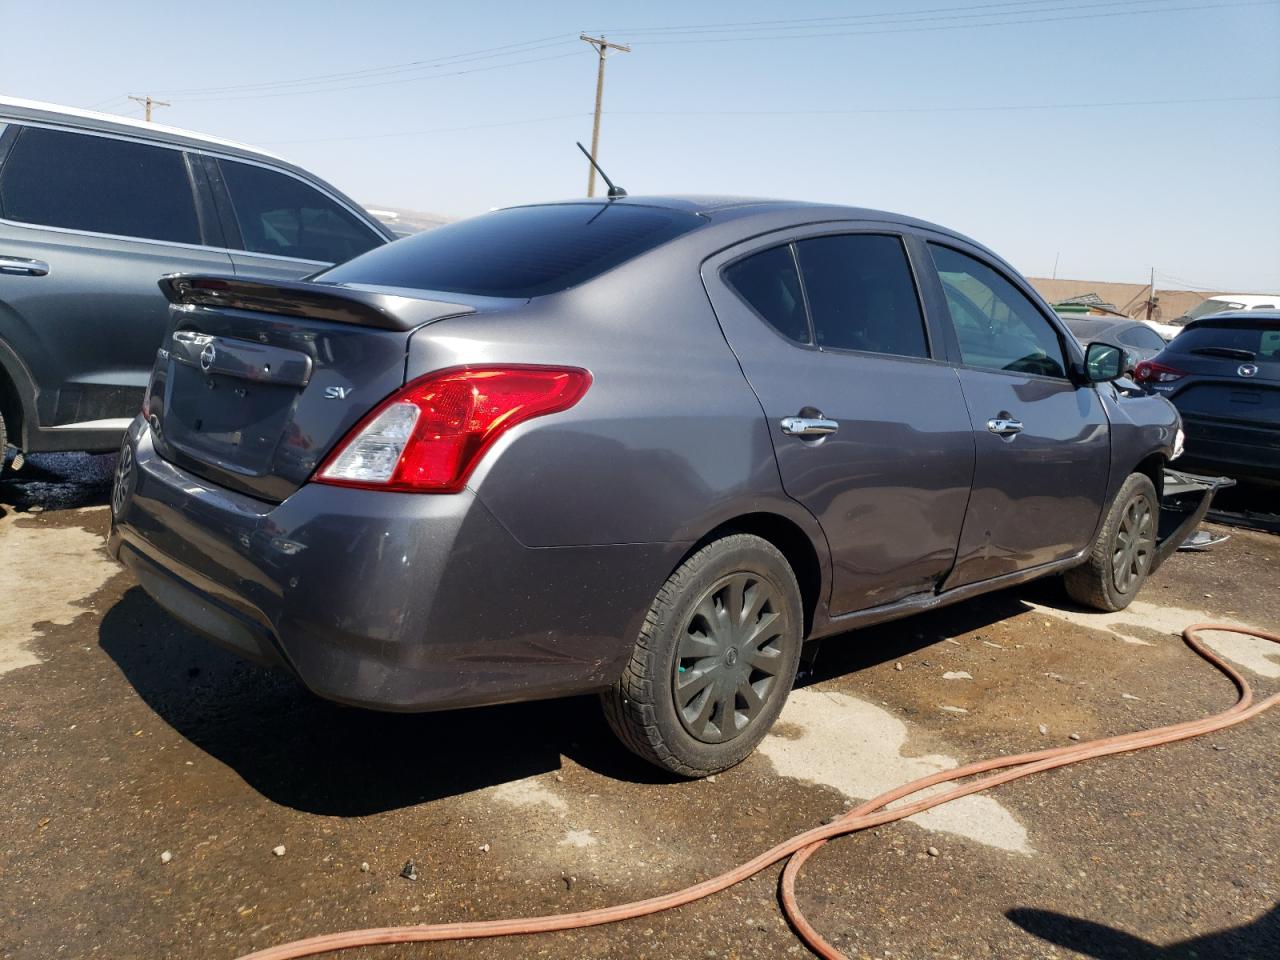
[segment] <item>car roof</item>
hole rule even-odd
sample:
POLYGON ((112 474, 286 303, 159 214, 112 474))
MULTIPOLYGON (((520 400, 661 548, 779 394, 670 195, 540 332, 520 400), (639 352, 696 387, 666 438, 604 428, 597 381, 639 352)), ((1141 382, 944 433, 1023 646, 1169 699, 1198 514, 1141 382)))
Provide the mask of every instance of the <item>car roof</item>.
POLYGON ((1210 295, 1205 300, 1238 302, 1246 306, 1258 304, 1272 304, 1280 302, 1280 294, 1239 294, 1219 293, 1210 295))
POLYGON ((1228 311, 1207 315, 1187 323, 1182 329, 1186 330, 1210 327, 1234 327, 1238 328, 1256 326, 1272 327, 1280 320, 1280 309, 1255 309, 1246 311, 1228 311))
POLYGON ((736 222, 744 227, 753 219, 761 221, 763 230, 776 229, 784 219, 788 225, 801 225, 833 221, 868 221, 909 226, 931 231, 957 239, 971 245, 1004 264, 1004 259, 982 244, 958 232, 934 223, 897 213, 870 208, 807 201, 727 195, 630 195, 618 198, 574 198, 530 204, 524 206, 542 206, 568 204, 620 205, 668 209, 699 216, 712 223, 736 222))
POLYGON ((0 96, 0 119, 29 120, 63 124, 110 133, 125 133, 132 136, 195 147, 210 147, 252 158, 260 158, 284 162, 279 156, 257 147, 180 128, 136 119, 40 101, 0 96))

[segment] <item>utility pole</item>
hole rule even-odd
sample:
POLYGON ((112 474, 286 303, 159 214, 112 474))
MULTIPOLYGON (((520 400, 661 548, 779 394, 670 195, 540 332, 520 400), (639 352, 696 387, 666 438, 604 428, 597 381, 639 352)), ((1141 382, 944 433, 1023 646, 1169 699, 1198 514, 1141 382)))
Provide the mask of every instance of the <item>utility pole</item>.
POLYGON ((1154 283, 1154 269, 1152 267, 1150 277, 1150 291, 1146 306, 1145 320, 1149 321, 1152 319, 1152 315, 1156 299, 1156 293, 1154 283))
POLYGON ((129 95, 128 98, 144 105, 145 109, 145 118, 146 122, 152 122, 152 110, 153 106, 160 107, 166 107, 172 105, 168 102, 154 99, 149 95, 145 96, 137 96, 129 95))
POLYGON ((606 52, 611 49, 626 53, 631 51, 629 46, 609 42, 602 36, 597 39, 580 33, 580 39, 591 44, 598 53, 598 68, 596 88, 593 132, 591 145, 587 197, 594 197, 596 171, 595 164, 597 160, 605 66, 606 52))

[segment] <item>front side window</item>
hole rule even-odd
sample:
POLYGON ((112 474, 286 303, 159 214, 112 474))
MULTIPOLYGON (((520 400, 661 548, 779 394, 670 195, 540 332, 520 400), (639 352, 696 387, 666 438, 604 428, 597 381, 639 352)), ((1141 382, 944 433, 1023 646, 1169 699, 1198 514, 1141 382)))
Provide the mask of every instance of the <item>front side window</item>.
POLYGON ((1066 365, 1062 345, 1054 328, 1027 297, 999 273, 981 261, 948 247, 930 243, 930 248, 948 303, 964 364, 981 368, 1066 378, 1066 365))
POLYGON ((928 352, 924 321, 902 240, 894 235, 852 234, 799 240, 795 245, 818 347, 855 350, 900 356, 925 358, 928 352))
POLYGON ((251 252, 328 263, 341 263, 382 244, 384 240, 339 203, 294 177, 256 165, 220 159, 219 164, 237 219, 244 249, 251 252))
POLYGON ((200 245, 201 241, 192 188, 183 153, 179 150, 89 134, 25 127, 20 131, 0 172, 0 216, 23 223, 130 237, 200 245))
POLYGON ((788 244, 751 255, 727 267, 724 272, 724 280, 763 320, 788 339, 805 344, 810 342, 809 326, 792 247, 788 244))

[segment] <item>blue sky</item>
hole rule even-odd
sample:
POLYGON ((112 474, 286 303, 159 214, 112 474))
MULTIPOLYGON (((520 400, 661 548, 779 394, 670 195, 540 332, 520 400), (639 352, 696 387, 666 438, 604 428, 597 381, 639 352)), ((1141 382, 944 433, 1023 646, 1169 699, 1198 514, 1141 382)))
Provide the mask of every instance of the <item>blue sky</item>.
POLYGON ((156 112, 160 121, 261 145, 316 171, 362 201, 465 216, 499 205, 584 194, 586 169, 572 141, 590 139, 596 57, 577 32, 600 31, 634 49, 608 61, 601 159, 610 175, 633 192, 729 193, 826 200, 895 210, 943 223, 991 245, 1027 274, 1065 277, 1142 282, 1154 266, 1158 286, 1280 292, 1280 3, 1230 0, 913 0, 635 3, 225 2, 43 2, 36 17, 28 1, 0 0, 0 24, 21 25, 22 44, 7 43, 0 59, 0 93, 140 114, 123 95, 151 93, 174 103, 156 112), (358 71, 361 75, 289 86, 244 87, 358 71))

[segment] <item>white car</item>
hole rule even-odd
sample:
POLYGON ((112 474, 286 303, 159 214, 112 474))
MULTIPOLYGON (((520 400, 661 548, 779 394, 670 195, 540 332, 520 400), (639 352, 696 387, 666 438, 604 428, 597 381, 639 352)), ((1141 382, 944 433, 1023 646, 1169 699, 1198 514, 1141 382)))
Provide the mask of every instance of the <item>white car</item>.
POLYGON ((1205 300, 1181 316, 1166 324, 1152 321, 1144 321, 1159 333, 1166 341, 1174 338, 1187 323, 1200 317, 1227 311, 1274 309, 1280 308, 1280 294, 1219 294, 1205 300))

